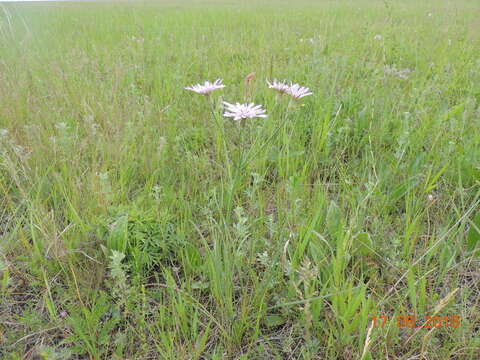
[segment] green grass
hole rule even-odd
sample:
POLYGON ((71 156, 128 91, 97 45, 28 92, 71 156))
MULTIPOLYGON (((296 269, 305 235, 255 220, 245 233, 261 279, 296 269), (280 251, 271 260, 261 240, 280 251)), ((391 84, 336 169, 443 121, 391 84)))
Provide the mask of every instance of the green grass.
POLYGON ((105 4, 0 4, 0 336, 0 359, 479 359, 480 353, 480 6, 476 0, 379 1, 214 1, 105 4), (239 123, 222 117, 221 100, 232 102, 251 100, 264 106, 270 116, 239 123), (294 103, 266 88, 265 79, 288 79, 309 87, 315 94, 294 103), (461 326, 426 329, 398 328, 397 316, 416 316, 418 325, 428 316, 459 316, 461 326), (185 85, 223 77, 227 87, 209 99, 182 89, 185 85), (389 316, 385 327, 370 328, 373 317, 389 316), (243 80, 249 72, 256 72, 249 97, 243 80))

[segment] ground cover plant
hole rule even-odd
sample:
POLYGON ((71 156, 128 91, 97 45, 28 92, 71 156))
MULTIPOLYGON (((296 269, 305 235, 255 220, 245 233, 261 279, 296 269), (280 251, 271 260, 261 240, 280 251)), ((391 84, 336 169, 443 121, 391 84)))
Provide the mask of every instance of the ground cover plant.
POLYGON ((378 1, 288 1, 184 1, 97 3, 0 4, 0 359, 480 359, 480 5, 476 0, 378 1), (197 83, 212 90, 204 95, 197 83))

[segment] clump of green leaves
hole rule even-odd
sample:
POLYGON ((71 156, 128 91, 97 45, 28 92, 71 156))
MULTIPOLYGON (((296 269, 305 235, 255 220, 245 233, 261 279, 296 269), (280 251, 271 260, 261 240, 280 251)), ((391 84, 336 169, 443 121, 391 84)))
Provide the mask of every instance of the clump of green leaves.
POLYGON ((71 330, 71 334, 64 343, 71 344, 70 351, 77 354, 83 354, 88 353, 92 359, 98 359, 107 354, 110 342, 115 329, 119 323, 121 318, 109 301, 106 293, 101 292, 91 306, 82 306, 81 311, 76 307, 72 307, 69 311, 71 314, 66 321, 71 330))
POLYGON ((132 266, 132 271, 137 272, 147 272, 164 262, 174 259, 174 253, 178 249, 182 242, 182 238, 176 235, 174 224, 165 216, 158 216, 154 210, 144 211, 134 207, 114 210, 103 222, 100 229, 101 236, 105 239, 105 247, 109 250, 113 250, 125 255, 125 261, 132 266))

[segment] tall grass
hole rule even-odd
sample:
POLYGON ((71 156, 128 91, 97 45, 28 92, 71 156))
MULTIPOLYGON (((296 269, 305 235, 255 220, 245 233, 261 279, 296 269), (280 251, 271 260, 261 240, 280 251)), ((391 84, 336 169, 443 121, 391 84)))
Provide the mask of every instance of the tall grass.
POLYGON ((30 4, 0 4, 0 357, 7 359, 321 359, 474 359, 480 357, 480 211, 480 21, 477 1, 297 1, 188 1, 175 2, 30 4), (250 100, 267 108, 268 119, 253 119, 242 126, 221 116, 222 101, 245 101, 244 77, 254 71, 250 100), (266 87, 265 79, 288 79, 309 87, 315 94, 292 104, 266 87), (413 315, 419 325, 428 316, 460 316, 462 326, 427 329, 398 328, 397 317, 413 315), (182 88, 192 83, 224 77, 225 89, 214 94, 211 102, 182 88), (389 316, 385 327, 372 327, 372 317, 389 316))

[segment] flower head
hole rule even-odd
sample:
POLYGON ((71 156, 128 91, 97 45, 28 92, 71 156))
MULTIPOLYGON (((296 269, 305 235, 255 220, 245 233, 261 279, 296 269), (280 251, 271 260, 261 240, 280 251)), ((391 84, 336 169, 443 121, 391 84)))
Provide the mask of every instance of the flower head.
POLYGON ((231 104, 227 102, 224 102, 226 109, 225 113, 222 115, 225 117, 231 117, 235 120, 238 120, 250 118, 263 118, 267 117, 263 108, 262 110, 262 105, 255 105, 254 103, 244 104, 237 103, 235 104, 231 104))
POLYGON ((205 81, 204 85, 199 84, 193 85, 189 87, 185 87, 186 91, 187 90, 193 91, 197 93, 206 95, 215 90, 224 88, 226 86, 222 84, 223 79, 217 79, 215 82, 211 83, 209 81, 205 81))
POLYGON ((285 93, 288 90, 289 86, 284 82, 279 82, 275 78, 271 84, 267 79, 268 88, 273 89, 281 94, 285 93))
POLYGON ((378 41, 382 40, 382 36, 379 34, 378 34, 374 36, 374 40, 378 41))
POLYGON ((399 78, 404 79, 408 79, 411 72, 412 71, 408 68, 402 69, 398 69, 394 66, 392 66, 386 65, 385 68, 384 73, 387 75, 396 76, 399 78))
POLYGON ((293 97, 294 99, 298 99, 314 94, 308 90, 310 88, 302 87, 298 84, 291 84, 286 91, 286 93, 293 97))

